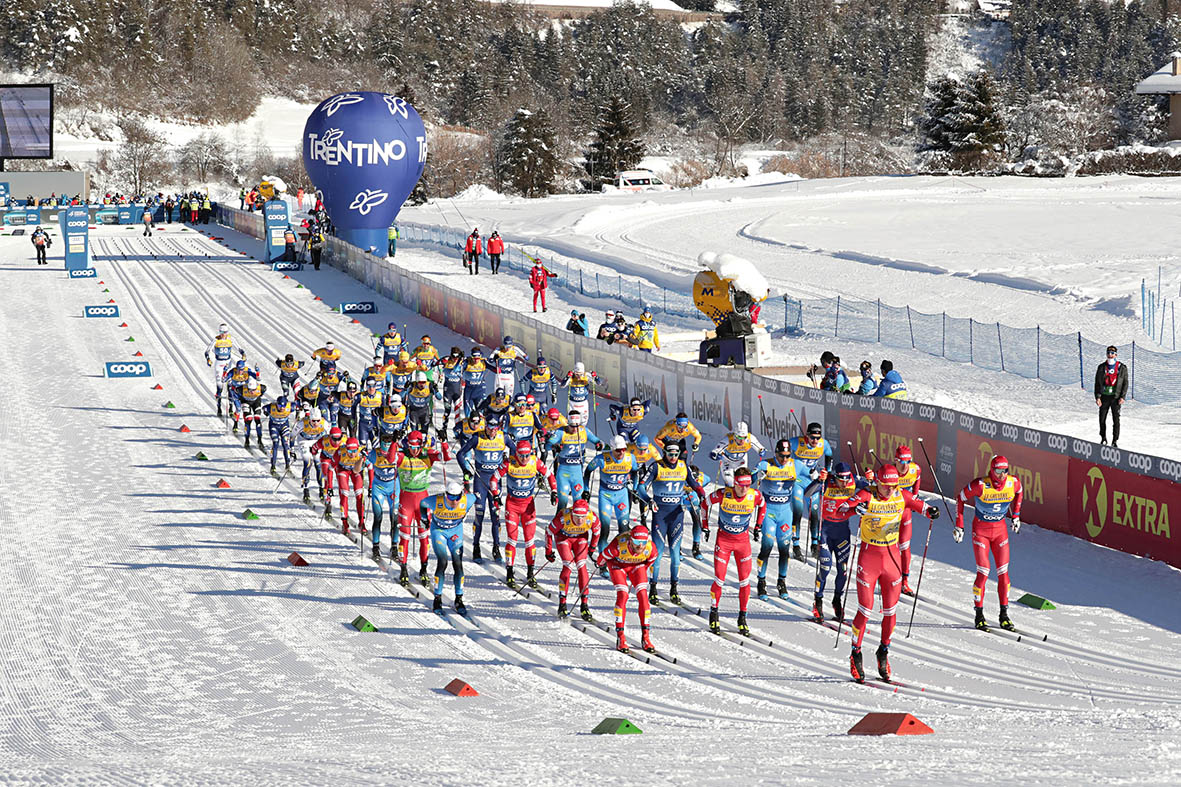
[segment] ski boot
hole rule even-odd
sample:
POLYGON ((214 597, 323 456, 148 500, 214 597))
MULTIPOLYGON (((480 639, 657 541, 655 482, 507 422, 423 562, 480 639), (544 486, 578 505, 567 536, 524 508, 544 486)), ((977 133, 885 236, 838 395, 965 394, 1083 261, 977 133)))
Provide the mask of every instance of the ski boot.
POLYGON ((216 414, 219 418, 223 416, 223 411, 222 404, 220 398, 217 401, 217 407, 216 414))
POLYGON ((441 612, 443 608, 442 599, 442 595, 435 595, 432 608, 434 612, 441 612))
POLYGON ((702 559, 701 547, 699 542, 694 542, 692 546, 692 556, 697 559, 702 559))
POLYGON ((865 675, 861 650, 858 648, 853 648, 850 658, 850 668, 852 677, 857 683, 865 683, 865 675))
POLYGON ((252 447, 249 434, 245 436, 244 446, 248 451, 252 447))
POLYGON ((567 604, 565 599, 561 599, 558 604, 557 615, 558 617, 563 619, 567 617, 569 613, 567 608, 567 604))
POLYGON ((599 573, 601 577, 605 579, 609 578, 609 572, 608 568, 604 565, 599 569, 599 573))
POLYGON ((462 594, 455 596, 454 608, 459 615, 467 615, 467 609, 464 603, 462 594))
POLYGON ((737 627, 740 634, 747 637, 751 636, 750 628, 747 623, 745 611, 741 611, 738 616, 737 623, 737 627))
POLYGON ((311 504, 311 499, 309 490, 304 487, 302 501, 305 504, 311 504))
POLYGON ((540 589, 534 574, 534 565, 528 565, 527 570, 526 585, 533 589, 540 589))
POLYGON ((506 584, 509 588, 516 589, 517 585, 514 576, 514 566, 509 566, 506 570, 506 584))
POLYGON ((398 581, 403 587, 408 587, 410 583, 407 566, 404 562, 400 568, 400 572, 398 581))
POLYGON ((583 619, 588 622, 594 621, 589 607, 588 602, 584 600, 580 605, 580 614, 583 619))
POLYGON ((237 419, 235 419, 233 423, 232 430, 233 433, 238 433, 239 429, 239 423, 237 419))
POLYGON ((812 609, 813 620, 818 623, 822 623, 824 620, 823 607, 823 597, 817 594, 814 598, 814 603, 812 609))
POLYGON ((270 466, 270 473, 273 477, 277 477, 278 475, 276 467, 273 463, 270 466))
POLYGON ((472 559, 475 563, 482 564, 483 560, 479 543, 475 543, 472 548, 472 559))
POLYGON ((500 563, 503 562, 501 550, 499 544, 494 544, 492 551, 492 559, 496 562, 500 563))
POLYGON ((844 609, 843 602, 839 594, 834 594, 833 601, 833 615, 834 619, 840 622, 844 622, 844 609))
POLYGON ((990 630, 985 618, 983 608, 981 607, 975 607, 975 628, 982 631, 988 631, 990 630))
POLYGON ((625 639, 624 630, 622 626, 616 626, 617 642, 616 649, 620 652, 625 654, 630 652, 625 639))
POLYGON ((768 597, 767 592, 766 577, 758 577, 756 594, 760 601, 761 600, 766 601, 768 597))
POLYGON ((669 598, 672 603, 680 605, 682 601, 678 591, 678 584, 677 580, 671 580, 670 585, 669 598))
POLYGON ((781 599, 788 599, 788 594, 786 580, 783 576, 777 579, 777 593, 781 599))
POLYGON ((341 533, 346 536, 349 536, 350 532, 350 526, 348 520, 344 519, 341 526, 341 533))
POLYGON ((645 652, 652 653, 656 650, 651 641, 650 636, 650 626, 642 626, 642 648, 645 652))
POLYGON ((319 492, 319 500, 324 501, 327 496, 326 490, 324 487, 320 487, 319 492))
POLYGON ((256 434, 256 442, 257 448, 261 451, 265 451, 261 434, 256 434))
POLYGON ((653 605, 659 605, 659 601, 657 583, 654 581, 650 581, 648 591, 649 603, 653 605))
POLYGON ((720 635, 721 632, 718 609, 717 607, 712 607, 709 616, 709 628, 712 633, 720 635))
POLYGON ((429 577, 428 572, 426 566, 421 566, 419 574, 419 579, 420 583, 424 586, 429 586, 429 577))
POLYGON ((325 502, 324 516, 325 520, 332 520, 332 508, 331 501, 330 499, 325 502))
POLYGON ((909 585, 908 580, 908 575, 904 574, 902 578, 901 593, 907 596, 914 596, 914 592, 909 585))
POLYGON ((877 664, 880 677, 884 681, 890 681, 891 675, 891 671, 888 659, 888 646, 884 644, 880 644, 876 651, 877 664))
POLYGON ((1013 624, 1008 615, 1008 605, 1004 605, 1000 607, 1000 611, 998 619, 998 623, 1003 630, 1010 631, 1016 631, 1015 625, 1013 624))
POLYGON ((380 547, 381 546, 377 543, 372 544, 371 559, 379 563, 381 559, 380 547))
POLYGON ((798 544, 794 544, 792 547, 792 557, 798 561, 805 562, 804 556, 798 544))

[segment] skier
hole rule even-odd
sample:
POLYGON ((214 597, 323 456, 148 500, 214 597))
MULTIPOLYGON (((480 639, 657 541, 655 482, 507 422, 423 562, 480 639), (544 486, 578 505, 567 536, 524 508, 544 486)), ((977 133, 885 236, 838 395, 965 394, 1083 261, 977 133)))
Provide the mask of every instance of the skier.
POLYGON ((493 351, 491 357, 496 369, 494 384, 497 389, 502 389, 511 397, 515 394, 517 361, 526 362, 530 359, 528 355, 519 345, 514 343, 511 336, 504 335, 501 347, 493 351))
POLYGON ((719 462, 719 477, 725 476, 728 472, 732 473, 740 467, 746 467, 749 453, 752 448, 758 452, 758 456, 761 461, 767 449, 750 433, 748 423, 740 421, 733 432, 728 433, 715 447, 709 454, 711 459, 719 462))
POLYGON ((329 341, 322 347, 314 351, 311 355, 311 359, 319 362, 319 372, 321 373, 328 369, 334 369, 341 357, 341 351, 335 347, 333 342, 329 341))
POLYGON ((555 407, 551 407, 546 414, 545 419, 539 421, 540 427, 537 440, 539 453, 543 462, 547 461, 548 453, 548 441, 555 432, 562 430, 568 425, 568 419, 555 407))
MULTIPOLYGON (((920 491, 922 473, 919 465, 913 461, 911 449, 905 445, 899 445, 895 452, 895 464, 900 476, 900 488, 917 497, 920 491)), ((901 560, 900 567, 902 578, 901 593, 908 596, 915 595, 908 582, 911 560, 912 517, 910 509, 905 509, 900 525, 899 548, 901 560)))
POLYGON ((367 377, 364 382, 364 388, 358 395, 355 409, 356 435, 364 447, 371 444, 379 430, 377 425, 378 415, 382 405, 382 395, 377 389, 377 380, 372 377, 367 377))
POLYGON ((495 424, 504 431, 509 415, 512 402, 507 392, 503 389, 497 388, 494 392, 479 403, 478 410, 484 418, 487 423, 495 424))
POLYGON ((537 588, 534 571, 535 556, 536 516, 535 494, 538 490, 538 478, 544 478, 549 485, 551 505, 556 503, 557 495, 555 477, 533 454, 530 441, 523 440, 516 443, 512 458, 506 457, 489 478, 490 495, 494 508, 499 498, 500 478, 506 478, 505 523, 506 535, 505 550, 507 563, 506 574, 506 585, 515 589, 514 566, 519 527, 524 546, 527 569, 526 585, 537 588))
POLYGON ((153 216, 151 207, 149 206, 144 209, 142 216, 142 221, 144 228, 143 236, 147 237, 152 237, 153 216))
POLYGON ((454 609, 462 615, 467 613, 463 599, 464 587, 463 550, 463 523, 474 502, 473 496, 464 492, 462 485, 453 480, 446 484, 444 493, 426 496, 419 505, 419 516, 425 527, 429 529, 431 543, 436 559, 433 609, 437 612, 442 611, 442 591, 448 560, 453 565, 454 609))
POLYGON ((241 392, 249 380, 258 378, 257 370, 248 369, 245 360, 239 360, 234 367, 227 368, 223 382, 227 387, 227 391, 230 413, 233 417, 232 431, 238 433, 239 421, 241 415, 241 392))
POLYGON ((568 508, 573 500, 583 495, 583 463, 587 443, 592 442, 597 450, 603 449, 603 443, 590 429, 584 426, 583 416, 578 412, 572 411, 565 427, 552 433, 547 440, 547 448, 554 452, 559 500, 558 505, 562 508, 568 508))
POLYGON ((791 538, 793 530, 793 501, 797 484, 796 463, 792 457, 789 439, 782 439, 776 442, 773 458, 758 463, 755 473, 759 480, 759 490, 766 501, 765 528, 756 528, 762 533, 758 561, 757 597, 767 599, 766 580, 767 566, 773 546, 778 546, 778 576, 776 592, 782 598, 787 598, 786 576, 791 554, 791 538))
POLYGON ((411 384, 403 394, 408 409, 408 428, 424 432, 433 431, 434 409, 434 401, 442 396, 436 390, 434 385, 429 381, 426 372, 416 370, 413 374, 411 384))
POLYGON ((406 347, 401 334, 398 330, 396 323, 389 323, 388 328, 386 333, 379 337, 376 350, 381 352, 383 364, 387 365, 393 362, 399 352, 406 347))
POLYGON ((530 272, 529 281, 533 294, 533 312, 537 313, 537 304, 540 297, 542 312, 547 312, 546 301, 546 294, 549 284, 549 279, 557 277, 557 274, 549 271, 543 265, 540 260, 535 259, 533 267, 530 272))
POLYGON ((487 397, 487 388, 492 376, 483 358, 482 348, 474 347, 463 367, 463 413, 465 418, 487 397))
MULTIPOLYGON (((231 362, 233 351, 233 340, 227 324, 221 323, 218 328, 218 332, 205 350, 205 358, 207 365, 213 368, 216 384, 217 416, 222 416, 222 407, 221 403, 225 376, 231 362)), ((246 354, 244 349, 238 348, 241 358, 245 358, 246 354)))
POLYGON ((317 401, 317 406, 323 413, 327 421, 331 424, 336 424, 339 410, 339 403, 337 397, 337 391, 340 384, 341 378, 334 364, 330 367, 321 371, 318 378, 319 388, 319 397, 317 401))
POLYGON ((426 496, 432 469, 436 462, 450 460, 448 443, 442 442, 439 450, 424 450, 425 438, 421 432, 413 431, 407 436, 405 451, 398 450, 394 461, 399 473, 399 533, 400 571, 399 582, 404 585, 409 583, 407 566, 412 536, 419 539, 420 580, 424 585, 428 582, 427 567, 430 532, 422 521, 419 505, 426 496), (417 534, 413 531, 417 526, 417 534))
POLYGON ((275 364, 279 371, 281 389, 284 395, 289 397, 293 396, 299 386, 299 370, 304 366, 304 360, 296 361, 293 354, 289 353, 282 359, 276 359, 275 364))
POLYGON ((650 609, 648 595, 648 569, 656 559, 656 551, 646 529, 641 525, 633 528, 628 532, 617 535, 600 554, 596 561, 597 567, 607 569, 616 591, 614 611, 618 650, 627 654, 628 648, 624 632, 627 601, 630 589, 635 591, 642 634, 641 647, 648 652, 653 651, 649 630, 650 609))
POLYGON ((805 498, 803 491, 809 481, 817 478, 821 469, 827 470, 832 462, 832 447, 823 437, 823 428, 819 422, 808 423, 805 436, 792 437, 789 442, 796 467, 797 482, 793 499, 793 519, 792 540, 793 558, 804 562, 804 556, 799 546, 801 523, 806 513, 808 517, 811 547, 814 552, 818 541, 818 514, 814 498, 805 498))
POLYGON ((688 455, 691 462, 692 454, 701 447, 702 435, 689 419, 686 413, 678 412, 674 418, 666 423, 655 435, 654 442, 660 449, 671 443, 678 445, 681 455, 688 455), (690 440, 693 444, 690 450, 689 446, 690 440))
POLYGON ((320 397, 319 379, 313 378, 308 384, 298 389, 296 396, 297 402, 301 410, 315 410, 319 411, 318 404, 320 397))
POLYGON ((337 423, 348 436, 356 437, 358 432, 357 413, 359 401, 359 395, 356 382, 348 378, 345 384, 345 390, 338 392, 336 399, 338 409, 337 416, 337 423))
POLYGON ((880 586, 882 605, 881 642, 876 652, 879 674, 883 680, 889 680, 891 673, 888 658, 890 640, 896 624, 896 609, 900 594, 901 575, 897 554, 898 533, 902 513, 906 508, 926 514, 932 520, 938 518, 938 509, 927 506, 919 499, 900 489, 897 467, 886 463, 876 473, 874 491, 862 489, 834 508, 837 517, 855 514, 860 516, 859 532, 861 544, 856 572, 858 610, 851 625, 852 645, 850 668, 854 679, 863 683, 865 678, 861 648, 868 616, 873 612, 875 590, 880 586))
POLYGON ((524 379, 527 395, 533 396, 536 402, 540 407, 547 408, 554 403, 556 396, 556 384, 545 358, 539 356, 536 363, 536 367, 527 374, 524 379))
POLYGON ((291 427, 290 420, 292 413, 290 403, 286 395, 280 395, 274 402, 267 406, 266 411, 268 419, 268 431, 272 444, 270 464, 270 471, 273 476, 277 474, 276 466, 277 458, 281 451, 285 464, 285 473, 290 470, 291 460, 291 427))
POLYGON ((400 440, 404 432, 409 411, 403 406, 401 396, 395 393, 388 396, 385 404, 381 409, 378 424, 379 431, 382 436, 389 435, 395 441, 400 440))
POLYGON ((368 463, 370 467, 370 506, 373 512, 372 533, 372 559, 380 564, 380 549, 381 527, 384 515, 388 514, 390 518, 390 554, 391 562, 396 561, 397 551, 396 516, 397 505, 400 495, 398 465, 398 452, 395 447, 392 435, 382 434, 378 444, 370 449, 368 463))
POLYGON ((711 588, 712 602, 709 621, 711 632, 720 633, 719 606, 731 556, 737 565, 739 611, 737 627, 742 636, 750 636, 750 631, 745 617, 750 594, 749 579, 751 556, 751 541, 748 533, 752 526, 761 527, 765 516, 766 504, 760 492, 751 489, 753 479, 748 468, 742 467, 734 471, 732 484, 716 491, 707 498, 705 536, 708 541, 708 506, 716 506, 718 510, 718 534, 715 544, 714 566, 715 578, 711 588))
POLYGON ((584 424, 590 421, 590 402, 592 385, 598 382, 598 376, 594 373, 587 373, 584 365, 581 361, 575 363, 573 368, 560 383, 562 387, 567 388, 568 404, 568 413, 572 415, 576 412, 582 415, 584 424))
POLYGON ((331 504, 335 478, 335 455, 345 444, 342 430, 338 427, 331 427, 327 435, 319 439, 312 447, 312 453, 319 460, 321 482, 320 497, 325 503, 324 518, 330 520, 332 515, 331 504))
POLYGON ((255 426, 257 446, 259 450, 264 450, 261 432, 262 402, 262 397, 266 390, 266 386, 260 383, 257 378, 251 377, 238 395, 240 400, 245 426, 245 446, 248 450, 250 446, 251 423, 255 426))
POLYGON ((620 434, 612 438, 610 451, 599 454, 588 463, 583 473, 583 488, 581 499, 589 501, 591 496, 592 475, 599 470, 598 517, 601 527, 599 537, 589 545, 593 553, 601 552, 606 546, 612 519, 620 533, 631 528, 630 499, 635 493, 635 485, 639 469, 634 457, 627 449, 627 440, 620 434))
MULTIPOLYGON (((500 542, 500 518, 498 510, 496 490, 492 488, 492 478, 506 458, 507 448, 504 437, 497 424, 485 422, 483 432, 470 437, 457 454, 457 462, 463 470, 465 484, 474 482, 475 504, 474 532, 472 556, 474 561, 481 562, 480 542, 485 512, 489 513, 493 544, 492 558, 496 561, 501 561, 500 542)), ((510 567, 515 554, 515 545, 507 546, 510 557, 510 567)), ((509 570, 508 575, 511 580, 512 574, 509 570)))
POLYGON ((415 348, 412 354, 412 357, 422 369, 429 370, 433 368, 439 361, 439 356, 438 351, 433 344, 430 335, 422 335, 420 345, 415 348))
POLYGON ((303 492, 303 503, 310 503, 309 485, 311 469, 315 468, 318 487, 320 491, 320 499, 323 499, 323 474, 319 464, 316 460, 314 450, 317 443, 327 435, 327 427, 319 410, 313 408, 301 420, 300 430, 296 437, 297 451, 302 461, 302 472, 301 476, 303 492))
POLYGON ((989 552, 997 567, 997 588, 1000 607, 998 623, 1005 630, 1016 630, 1008 615, 1009 567, 1009 536, 1005 521, 1006 516, 1010 516, 1013 534, 1018 534, 1021 526, 1020 513, 1024 490, 1019 479, 1011 475, 1008 461, 1002 454, 991 458, 988 477, 975 479, 964 487, 957 499, 957 510, 953 538, 958 543, 962 542, 964 529, 963 512, 968 499, 975 499, 972 541, 977 573, 973 586, 976 629, 988 630, 983 609, 985 589, 990 570, 989 552))
POLYGON ((572 571, 577 570, 580 600, 580 614, 583 619, 589 621, 593 619, 589 607, 589 572, 587 568, 587 560, 593 545, 599 540, 599 522, 585 500, 577 500, 569 511, 558 510, 546 532, 546 561, 551 564, 559 555, 563 561, 559 581, 559 601, 557 613, 560 619, 567 616, 567 592, 572 571))
POLYGON ((856 477, 851 466, 843 462, 837 462, 833 467, 832 473, 811 483, 806 491, 810 494, 823 490, 820 502, 821 514, 821 536, 819 546, 819 565, 814 593, 813 619, 820 623, 824 620, 823 595, 829 572, 833 565, 835 555, 836 571, 834 586, 833 607, 834 619, 844 621, 843 594, 847 579, 847 570, 852 541, 849 522, 854 513, 837 510, 857 492, 868 487, 868 481, 856 477))
POLYGON ((349 532, 349 517, 348 494, 351 490, 354 494, 358 525, 362 539, 366 531, 364 505, 364 477, 368 464, 368 457, 356 437, 349 437, 345 443, 344 447, 336 452, 334 466, 339 494, 339 503, 341 515, 342 531, 346 536, 349 532))
POLYGON ((468 418, 462 419, 456 424, 453 432, 457 445, 463 446, 469 440, 474 436, 483 432, 486 425, 482 415, 478 412, 474 412, 468 418))
POLYGON ((686 488, 690 488, 702 498, 706 496, 704 490, 691 475, 678 444, 671 441, 665 445, 662 460, 649 466, 643 473, 648 488, 637 492, 643 502, 649 505, 652 513, 652 537, 657 553, 653 564, 648 595, 648 599, 654 603, 658 602, 657 583, 660 564, 665 554, 669 553, 670 565, 670 601, 680 604, 678 586, 684 511, 683 505, 686 488))
POLYGON ((532 444, 536 435, 539 423, 535 406, 531 408, 526 394, 518 394, 514 400, 512 409, 508 414, 503 426, 506 436, 506 440, 509 445, 515 445, 523 440, 532 444))
POLYGON ((386 390, 403 395, 414 373, 421 370, 419 364, 411 358, 410 353, 405 350, 400 350, 393 364, 387 367, 385 382, 386 390))
POLYGON ((443 415, 441 427, 445 432, 453 412, 458 417, 458 406, 463 397, 464 369, 464 356, 459 347, 452 347, 449 355, 443 358, 440 362, 443 378, 442 394, 443 408, 443 415))
POLYGON ((616 434, 623 436, 631 444, 639 433, 639 426, 651 407, 651 400, 642 400, 637 397, 632 397, 627 405, 613 404, 609 405, 609 417, 616 434))
MULTIPOLYGON (((701 544, 703 529, 703 507, 705 498, 694 491, 692 487, 687 487, 683 499, 683 507, 688 510, 692 523, 692 556, 697 559, 702 559, 701 544)), ((702 472, 697 465, 690 465, 690 475, 703 490, 711 481, 711 477, 702 472)))

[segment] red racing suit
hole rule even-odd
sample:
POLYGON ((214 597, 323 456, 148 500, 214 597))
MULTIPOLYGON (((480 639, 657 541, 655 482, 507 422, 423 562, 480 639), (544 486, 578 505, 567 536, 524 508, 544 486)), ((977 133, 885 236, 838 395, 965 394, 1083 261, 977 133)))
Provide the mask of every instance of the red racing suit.
POLYGON ((539 458, 531 456, 521 465, 515 456, 507 459, 493 473, 488 483, 491 501, 498 500, 500 479, 506 478, 505 523, 506 536, 505 555, 508 567, 514 565, 518 539, 518 528, 524 543, 526 564, 531 567, 535 561, 536 513, 535 498, 539 478, 546 478, 552 495, 556 494, 556 478, 539 458))
POLYGON ((353 453, 346 447, 342 447, 336 452, 334 465, 339 491, 339 501, 343 531, 348 533, 348 491, 354 492, 358 523, 362 533, 366 533, 364 503, 364 491, 366 487, 364 472, 368 464, 368 457, 364 449, 359 448, 353 453))
POLYGON ((626 606, 630 588, 634 588, 637 602, 641 625, 645 630, 649 626, 650 608, 648 597, 648 569, 654 563, 657 553, 654 543, 648 539, 638 551, 632 552, 629 533, 621 533, 615 537, 601 553, 596 561, 598 567, 607 567, 616 593, 614 612, 617 630, 622 630, 625 622, 626 606))
POLYGON ((711 587, 712 606, 716 609, 719 605, 731 557, 736 561, 739 584, 738 594, 740 611, 746 611, 750 595, 750 575, 752 555, 749 532, 752 524, 761 527, 766 513, 766 502, 760 491, 749 488, 741 498, 735 495, 732 486, 716 491, 708 497, 705 506, 705 521, 708 530, 708 509, 712 506, 718 507, 718 532, 715 544, 714 565, 715 579, 711 587))
POLYGON ((409 550, 412 537, 418 537, 420 562, 424 568, 427 564, 430 545, 430 528, 421 518, 419 507, 421 502, 427 495, 431 472, 436 461, 451 459, 448 444, 444 441, 438 449, 429 446, 419 451, 418 456, 411 456, 398 448, 392 451, 395 465, 398 469, 400 487, 399 508, 399 560, 404 566, 408 561, 409 550))
POLYGON ((587 520, 582 526, 575 523, 569 510, 559 512, 554 518, 546 533, 546 552, 552 552, 555 548, 563 563, 563 567, 560 573, 559 598, 563 603, 566 599, 569 581, 572 570, 577 569, 581 601, 585 603, 589 597, 589 572, 587 566, 587 560, 591 545, 598 542, 600 527, 599 519, 593 511, 588 511, 587 520))
POLYGON ((1010 549, 1008 528, 1005 522, 1005 515, 1019 518, 1023 495, 1023 489, 1019 479, 1008 474, 999 487, 988 478, 977 478, 964 487, 957 499, 956 528, 963 528, 963 510, 969 499, 975 499, 975 514, 972 526, 972 542, 977 571, 973 586, 974 603, 977 608, 982 607, 990 567, 989 552, 997 568, 997 586, 999 602, 1003 607, 1008 605, 1010 549))

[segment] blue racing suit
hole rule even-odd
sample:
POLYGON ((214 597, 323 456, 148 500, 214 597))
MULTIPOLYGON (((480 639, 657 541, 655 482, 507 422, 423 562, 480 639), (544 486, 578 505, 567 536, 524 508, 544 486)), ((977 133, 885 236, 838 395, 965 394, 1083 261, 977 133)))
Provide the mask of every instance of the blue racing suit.
POLYGON ((543 372, 536 369, 531 370, 523 379, 527 394, 533 396, 537 404, 546 409, 555 401, 555 390, 556 384, 551 373, 547 367, 543 372))
POLYGON ((375 439, 379 431, 378 426, 379 411, 382 405, 382 393, 376 389, 372 393, 367 390, 362 390, 358 395, 356 401, 356 409, 357 437, 363 446, 375 439))
POLYGON ((472 436, 463 446, 457 456, 457 462, 464 470, 466 478, 473 478, 474 503, 475 507, 474 530, 474 543, 478 545, 482 534, 485 511, 490 507, 490 520, 494 547, 500 547, 500 516, 496 499, 491 492, 491 480, 494 473, 499 469, 507 454, 507 450, 503 433, 497 432, 494 437, 489 437, 486 432, 472 436))
POLYGON ((679 459, 671 468, 664 460, 654 462, 646 468, 644 475, 647 481, 647 490, 637 492, 643 501, 654 506, 652 536, 657 549, 657 555, 650 574, 650 583, 656 583, 664 555, 668 552, 670 559, 670 581, 678 582, 681 553, 680 544, 683 532, 684 498, 688 487, 702 499, 707 497, 703 487, 692 475, 684 460, 679 459))
POLYGON ((806 489, 808 496, 823 491, 820 503, 822 523, 819 551, 820 564, 815 587, 815 596, 822 597, 835 554, 837 566, 834 588, 835 597, 840 597, 844 590, 847 579, 847 568, 851 547, 851 532, 850 525, 852 518, 858 516, 852 511, 843 516, 838 515, 838 509, 860 490, 869 487, 863 478, 858 477, 853 487, 844 488, 836 485, 834 477, 830 476, 826 481, 813 481, 806 489))
POLYGON ((600 476, 600 482, 598 494, 598 506, 601 529, 596 550, 600 552, 605 548, 609 540, 608 536, 611 520, 615 520, 619 533, 630 531, 630 498, 634 491, 635 480, 639 467, 633 455, 629 452, 624 452, 622 459, 616 459, 613 450, 597 455, 587 466, 583 472, 584 498, 591 487, 592 474, 598 469, 600 476))
POLYGON ((400 490, 400 484, 397 463, 396 449, 391 442, 389 452, 382 451, 379 445, 369 451, 369 465, 372 469, 372 478, 370 488, 370 506, 373 513, 372 540, 373 546, 379 546, 382 520, 385 514, 390 515, 391 554, 396 551, 397 531, 400 490))
POLYGON ((586 445, 590 442, 600 449, 602 444, 598 437, 587 427, 579 426, 572 430, 568 427, 554 431, 547 441, 547 449, 554 450, 559 501, 559 508, 569 508, 575 498, 581 497, 584 489, 583 480, 583 462, 586 445))
POLYGON ((469 359, 464 366, 462 375, 463 383, 463 412, 465 419, 487 397, 487 389, 492 373, 481 359, 469 359))
POLYGON ((269 436, 272 443, 271 458, 271 469, 275 468, 278 455, 281 451, 285 461, 285 467, 289 469, 291 462, 291 428, 290 419, 292 412, 290 404, 280 408, 277 403, 272 403, 266 407, 266 413, 268 417, 268 426, 269 436))
POLYGON ((434 596, 441 596, 448 561, 452 562, 454 594, 458 600, 464 593, 463 550, 463 522, 475 502, 472 494, 463 494, 451 505, 444 494, 426 496, 420 503, 420 519, 429 526, 431 543, 436 557, 434 596))
POLYGON ((790 450, 796 465, 796 477, 803 483, 797 483, 793 497, 793 525, 792 540, 793 546, 798 546, 800 538, 800 524, 806 512, 809 517, 811 543, 815 546, 818 540, 819 520, 817 506, 818 502, 814 496, 810 497, 804 494, 804 488, 812 479, 812 473, 829 467, 832 462, 832 447, 824 438, 820 438, 816 446, 809 446, 805 438, 798 436, 789 439, 790 450))
MULTIPOLYGON (((703 530, 703 524, 701 514, 701 509, 704 499, 691 489, 687 488, 683 498, 684 507, 688 508, 693 525, 692 541, 695 546, 700 546, 703 530)), ((694 476, 699 485, 703 488, 711 482, 711 477, 697 469, 694 476)))
POLYGON ((807 483, 807 476, 802 484, 797 484, 797 461, 789 458, 784 466, 773 460, 762 460, 755 469, 759 482, 759 490, 764 497, 766 508, 757 563, 758 578, 765 578, 772 547, 778 545, 778 577, 785 580, 789 563, 794 519, 794 502, 798 489, 807 483))
POLYGON ((457 402, 463 398, 464 376, 464 364, 461 358, 452 362, 452 357, 448 356, 440 361, 443 378, 442 394, 444 409, 442 426, 445 430, 457 402))
POLYGON ((637 416, 632 411, 631 405, 613 404, 609 406, 610 419, 616 434, 624 436, 629 443, 634 443, 636 438, 640 433, 639 426, 651 407, 651 400, 644 400, 642 404, 642 412, 637 416))

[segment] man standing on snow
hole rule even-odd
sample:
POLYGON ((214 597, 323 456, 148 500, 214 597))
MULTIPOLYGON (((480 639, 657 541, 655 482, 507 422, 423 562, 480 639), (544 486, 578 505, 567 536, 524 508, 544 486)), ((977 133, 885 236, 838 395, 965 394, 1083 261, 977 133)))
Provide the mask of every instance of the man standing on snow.
POLYGON ((502 255, 504 251, 504 243, 498 232, 494 230, 487 242, 487 252, 489 256, 491 270, 493 274, 497 274, 499 270, 502 255))
POLYGON ((1107 445, 1106 430, 1107 414, 1110 410, 1112 417, 1112 446, 1117 447, 1120 431, 1120 409, 1125 399, 1129 384, 1127 367, 1117 360, 1118 349, 1113 345, 1106 348, 1106 362, 1099 365, 1095 373, 1094 392, 1096 404, 1099 408, 1099 418, 1101 443, 1107 445))
MULTIPOLYGON (((549 271, 543 265, 540 260, 534 260, 535 264, 531 270, 529 280, 533 293, 533 312, 537 313, 537 303, 540 296, 540 298, 543 313, 547 310, 546 303, 546 291, 548 288, 548 280, 558 275, 549 271)), ((490 246, 493 241, 489 241, 490 246)))
POLYGON ((468 236, 465 247, 464 254, 465 264, 471 275, 478 275, 479 260, 482 250, 481 240, 477 228, 468 236))

